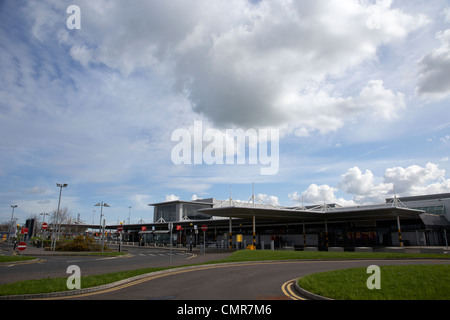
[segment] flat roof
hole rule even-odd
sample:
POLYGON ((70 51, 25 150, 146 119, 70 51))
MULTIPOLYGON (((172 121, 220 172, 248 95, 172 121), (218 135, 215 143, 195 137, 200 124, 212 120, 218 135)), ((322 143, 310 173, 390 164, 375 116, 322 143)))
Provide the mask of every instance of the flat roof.
POLYGON ((268 208, 252 207, 234 206, 211 208, 200 209, 199 212, 206 213, 213 216, 227 217, 245 219, 252 219, 254 215, 258 221, 262 220, 290 222, 312 222, 335 221, 351 221, 374 220, 392 220, 398 217, 402 219, 419 219, 419 216, 425 211, 412 209, 401 207, 396 207, 388 205, 378 205, 376 206, 365 206, 338 208, 325 212, 306 210, 302 210, 282 208, 268 208))
MULTIPOLYGON (((403 202, 412 202, 416 201, 433 200, 450 199, 450 193, 441 193, 439 194, 434 194, 422 195, 412 196, 398 197, 398 201, 399 200, 403 202)), ((387 197, 386 202, 392 202, 394 198, 388 198, 387 197)))
POLYGON ((215 204, 210 202, 206 202, 195 200, 190 201, 178 200, 170 200, 168 201, 156 203, 148 204, 148 206, 157 206, 175 204, 179 203, 194 204, 207 205, 211 206, 215 204))

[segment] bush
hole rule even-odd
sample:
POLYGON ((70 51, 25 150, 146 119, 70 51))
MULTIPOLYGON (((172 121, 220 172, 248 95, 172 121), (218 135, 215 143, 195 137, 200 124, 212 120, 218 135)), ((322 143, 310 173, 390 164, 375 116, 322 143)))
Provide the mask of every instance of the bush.
POLYGON ((93 238, 88 236, 78 235, 73 241, 67 242, 58 242, 56 248, 57 251, 100 251, 101 249, 101 245, 95 243, 93 238))

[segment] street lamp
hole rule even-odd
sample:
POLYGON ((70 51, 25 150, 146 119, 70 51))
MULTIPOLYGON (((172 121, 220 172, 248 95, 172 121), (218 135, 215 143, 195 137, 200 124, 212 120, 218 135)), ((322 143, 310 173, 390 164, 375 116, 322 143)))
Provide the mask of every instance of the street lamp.
POLYGON ((39 214, 39 215, 43 215, 44 217, 43 218, 43 222, 41 223, 45 223, 45 217, 46 215, 50 215, 50 213, 44 212, 39 214))
POLYGON ((9 231, 9 239, 12 244, 11 239, 11 234, 13 223, 13 221, 14 209, 18 207, 18 205, 11 205, 12 211, 11 221, 9 231))
POLYGON ((43 215, 43 221, 41 227, 41 239, 42 237, 41 242, 41 247, 42 249, 40 250, 43 250, 45 246, 45 241, 44 243, 46 236, 46 230, 45 228, 42 236, 42 226, 45 222, 45 217, 46 215, 50 215, 50 213, 44 212, 39 214, 42 215, 43 215))
MULTIPOLYGON (((99 206, 101 207, 100 222, 100 228, 103 229, 102 226, 102 219, 103 215, 102 211, 103 207, 110 207, 107 203, 103 203, 103 200, 101 203, 97 203, 97 204, 93 206, 99 206)), ((101 231, 102 235, 102 252, 103 254, 104 242, 104 230, 101 231)))
POLYGON ((130 221, 131 209, 133 207, 129 206, 129 211, 128 224, 130 224, 130 221))
POLYGON ((59 196, 58 207, 56 215, 56 218, 55 227, 53 231, 52 241, 52 245, 51 246, 53 251, 55 251, 56 245, 56 236, 58 235, 60 227, 58 223, 60 214, 60 204, 61 200, 62 188, 65 188, 69 185, 67 184, 62 184, 58 183, 55 185, 60 188, 60 192, 59 196), (55 232, 56 230, 56 234, 55 232))

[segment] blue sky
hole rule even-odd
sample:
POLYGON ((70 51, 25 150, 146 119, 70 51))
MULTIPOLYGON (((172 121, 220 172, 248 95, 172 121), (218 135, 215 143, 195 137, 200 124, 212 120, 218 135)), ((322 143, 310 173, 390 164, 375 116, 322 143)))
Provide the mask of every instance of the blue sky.
POLYGON ((107 202, 111 207, 104 210, 106 221, 113 223, 127 219, 131 207, 131 222, 152 221, 153 209, 147 204, 173 199, 209 198, 228 199, 231 185, 232 199, 246 201, 251 195, 253 181, 258 199, 285 206, 330 202, 351 205, 381 202, 392 196, 394 187, 399 195, 450 192, 449 161, 450 151, 450 4, 443 0, 419 1, 322 0, 318 1, 175 0, 171 1, 19 1, 7 0, 0 4, 0 221, 10 221, 12 204, 18 204, 15 215, 22 222, 32 215, 56 210, 59 191, 55 183, 68 183, 63 192, 62 203, 75 219, 79 213, 83 221, 91 223, 99 221, 98 201, 107 202), (201 165, 174 164, 170 155, 176 143, 170 138, 175 129, 191 129, 198 120, 205 129, 215 129, 224 136, 227 129, 276 129, 279 133, 279 170, 274 175, 260 175, 261 164, 201 165), (80 7, 81 29, 68 29, 66 22, 70 15, 65 10, 74 3, 80 7))

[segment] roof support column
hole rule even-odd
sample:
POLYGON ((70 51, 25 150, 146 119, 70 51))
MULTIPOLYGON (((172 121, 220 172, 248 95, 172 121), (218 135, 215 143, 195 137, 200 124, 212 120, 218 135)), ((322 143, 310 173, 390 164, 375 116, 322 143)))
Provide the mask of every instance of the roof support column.
POLYGON ((399 245, 401 247, 403 247, 403 243, 401 233, 401 229, 399 216, 397 214, 397 225, 398 229, 399 245))
POLYGON ((328 233, 327 220, 325 220, 325 241, 326 247, 328 250, 328 233))
POLYGON ((253 243, 252 250, 256 250, 256 239, 255 235, 256 237, 255 220, 255 215, 253 215, 253 220, 252 218, 253 222, 253 243))
POLYGON ((305 223, 303 220, 303 246, 306 247, 306 234, 305 223))
POLYGON ((229 221, 229 250, 232 250, 233 249, 232 244, 232 219, 230 216, 229 221))

